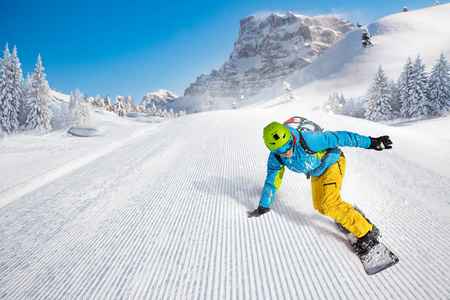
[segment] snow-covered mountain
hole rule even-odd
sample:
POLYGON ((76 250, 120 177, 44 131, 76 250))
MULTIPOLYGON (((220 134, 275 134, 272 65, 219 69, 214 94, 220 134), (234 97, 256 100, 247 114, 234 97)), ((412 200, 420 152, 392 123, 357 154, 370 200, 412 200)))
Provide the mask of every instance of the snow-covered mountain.
POLYGON ((286 15, 274 14, 267 17, 250 16, 241 20, 239 34, 228 62, 224 63, 219 70, 214 70, 209 74, 203 74, 185 90, 184 96, 202 96, 222 98, 233 98, 238 99, 242 96, 247 97, 258 94, 262 88, 270 87, 274 84, 283 80, 293 73, 303 68, 326 51, 346 34, 355 28, 354 24, 346 20, 341 19, 335 16, 324 16, 310 17, 294 14, 289 11, 286 15))
POLYGON ((166 90, 160 89, 159 91, 147 93, 143 98, 141 105, 145 106, 146 109, 151 109, 153 105, 154 104, 156 108, 160 109, 158 108, 164 109, 165 105, 172 102, 179 97, 178 95, 172 92, 166 90))
MULTIPOLYGON (((8 136, 0 141, 0 299, 378 299, 446 299, 450 298, 449 259, 450 192, 448 188, 450 163, 450 117, 408 122, 389 126, 364 120, 323 113, 317 108, 327 95, 342 86, 348 95, 363 93, 360 85, 369 83, 379 64, 401 67, 406 59, 396 53, 411 44, 413 57, 421 41, 427 45, 420 48, 429 67, 445 45, 428 31, 433 21, 439 34, 450 28, 449 5, 386 17, 380 23, 403 25, 401 35, 394 30, 374 37, 375 47, 356 56, 348 56, 321 75, 319 66, 309 69, 317 79, 293 89, 296 97, 292 103, 276 97, 234 110, 225 110, 193 114, 159 123, 143 123, 93 110, 93 126, 99 134, 88 138, 76 137, 64 131, 55 131, 44 136, 8 136), (311 184, 302 175, 286 171, 270 212, 258 218, 247 219, 246 212, 257 207, 265 179, 268 151, 262 139, 262 127, 273 121, 284 121, 293 115, 301 115, 315 121, 327 130, 348 130, 371 136, 389 135, 394 142, 392 150, 379 151, 343 147, 347 161, 344 182, 341 193, 344 200, 359 207, 382 232, 381 240, 400 257, 399 264, 376 275, 367 276, 343 235, 331 219, 314 212, 311 197, 311 184), (417 25, 411 23, 410 17, 416 19, 417 25), (342 78, 347 71, 351 78, 342 78)), ((334 54, 329 50, 309 67, 331 52, 328 62, 344 52, 345 44, 338 43, 334 54)), ((192 107, 201 107, 192 101, 192 107)))
POLYGON ((363 96, 367 91, 379 66, 382 66, 387 76, 394 80, 397 80, 409 56, 413 61, 419 53, 429 72, 442 52, 450 59, 450 27, 445 25, 450 15, 450 3, 413 11, 404 12, 384 17, 368 26, 374 46, 370 48, 361 48, 361 37, 364 28, 358 29, 349 33, 339 42, 323 55, 303 69, 295 73, 289 80, 292 88, 302 87, 302 97, 322 95, 324 100, 334 91, 345 94, 346 98, 363 96), (320 85, 320 89, 315 88, 309 89, 307 83, 314 82, 313 87, 320 85))
MULTIPOLYGON (((297 93, 296 98, 306 99, 320 95, 321 101, 315 105, 320 106, 333 92, 343 93, 347 99, 351 97, 357 98, 365 95, 380 64, 391 79, 397 80, 409 55, 413 60, 419 53, 429 72, 442 51, 446 57, 450 59, 450 27, 440 24, 445 24, 450 14, 450 3, 429 8, 390 15, 375 22, 367 27, 371 33, 374 47, 364 49, 361 45, 364 28, 357 28, 349 32, 337 43, 302 69, 298 70, 284 78, 294 89, 303 88, 297 93), (316 83, 322 81, 318 89, 316 83), (307 84, 313 82, 311 86, 307 84)), ((277 82, 270 88, 261 88, 258 94, 252 97, 243 97, 221 98, 209 97, 207 93, 202 96, 188 96, 180 97, 170 105, 176 110, 185 109, 189 113, 200 111, 223 109, 229 109, 234 106, 241 107, 283 95, 283 82, 277 82)), ((248 69, 252 67, 254 62, 250 59, 240 59, 241 62, 245 61, 249 62, 248 69)), ((217 92, 222 89, 217 85, 217 92)), ((203 77, 210 78, 211 74, 203 77)), ((238 87, 238 82, 233 83, 238 87)), ((225 62, 224 66, 230 64, 225 62)))

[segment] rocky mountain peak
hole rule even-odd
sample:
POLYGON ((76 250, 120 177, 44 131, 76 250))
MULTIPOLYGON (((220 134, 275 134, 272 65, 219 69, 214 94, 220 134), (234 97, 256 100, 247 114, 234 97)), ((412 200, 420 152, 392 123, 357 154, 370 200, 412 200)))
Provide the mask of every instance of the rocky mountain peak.
POLYGON ((170 103, 180 96, 172 92, 166 90, 160 89, 159 91, 147 93, 143 98, 141 105, 145 105, 145 108, 151 108, 154 103, 156 107, 160 107, 164 106, 168 103, 170 103))
POLYGON ((224 63, 219 70, 212 70, 210 74, 203 74, 185 90, 185 96, 205 96, 223 98, 238 98, 242 95, 246 97, 256 95, 263 88, 269 87, 276 83, 284 80, 293 73, 305 67, 336 43, 347 33, 356 27, 353 23, 335 16, 324 16, 310 17, 287 12, 286 15, 275 13, 265 17, 250 16, 240 20, 239 36, 229 57, 229 61, 224 63))

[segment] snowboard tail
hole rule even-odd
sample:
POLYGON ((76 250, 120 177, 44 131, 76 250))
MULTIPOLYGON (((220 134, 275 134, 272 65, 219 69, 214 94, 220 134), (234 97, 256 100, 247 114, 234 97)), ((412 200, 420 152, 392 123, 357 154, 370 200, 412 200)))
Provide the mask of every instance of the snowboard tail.
POLYGON ((380 242, 372 248, 370 252, 363 256, 359 257, 363 266, 365 270, 368 275, 372 275, 382 271, 398 263, 400 259, 388 248, 384 244, 380 242))
MULTIPOLYGON (((373 275, 393 266, 399 262, 399 258, 385 245, 381 242, 378 242, 366 255, 358 256, 362 264, 365 271, 368 275, 373 275)), ((341 231, 343 231, 353 249, 357 241, 357 237, 344 228, 338 222, 337 225, 341 231)))

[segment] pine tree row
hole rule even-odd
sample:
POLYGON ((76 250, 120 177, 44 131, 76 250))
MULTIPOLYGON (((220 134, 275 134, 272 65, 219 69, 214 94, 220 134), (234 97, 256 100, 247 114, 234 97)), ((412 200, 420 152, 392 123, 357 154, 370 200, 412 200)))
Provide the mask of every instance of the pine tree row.
POLYGON ((103 101, 99 95, 95 98, 85 96, 77 89, 75 96, 71 95, 69 103, 54 100, 50 93, 50 88, 46 78, 40 55, 36 65, 35 73, 24 82, 21 66, 15 46, 11 55, 7 44, 4 53, 4 58, 0 60, 0 138, 10 134, 21 132, 36 134, 47 133, 53 129, 57 130, 67 128, 74 125, 76 126, 90 124, 91 118, 89 104, 98 109, 103 109, 114 112, 120 116, 130 113, 144 113, 155 117, 172 118, 187 115, 184 110, 175 115, 171 108, 170 112, 158 110, 154 107, 150 109, 132 104, 131 96, 126 97, 126 103, 123 103, 123 96, 117 96, 113 106, 108 95, 103 101))
POLYGON ((139 105, 132 104, 132 100, 130 95, 127 96, 124 104, 123 100, 123 96, 117 95, 115 99, 115 104, 113 105, 108 94, 103 100, 98 94, 95 98, 90 97, 85 100, 97 109, 104 110, 117 113, 117 115, 122 116, 132 113, 133 114, 142 113, 152 117, 170 118, 174 118, 179 117, 186 115, 185 110, 178 112, 180 113, 175 114, 172 107, 168 112, 165 108, 164 111, 160 109, 157 110, 155 104, 153 103, 151 108, 147 108, 145 104, 139 105))
POLYGON ((54 129, 60 129, 75 125, 85 124, 90 122, 90 112, 86 104, 83 100, 82 94, 77 90, 75 98, 72 96, 69 104, 54 102, 50 93, 50 88, 45 75, 40 54, 36 64, 35 73, 24 82, 16 47, 15 46, 11 56, 7 43, 4 53, 4 58, 0 60, 1 67, 0 72, 0 137, 15 133, 22 132, 34 134, 39 134, 46 133, 54 129))
POLYGON ((368 91, 367 95, 359 101, 349 100, 345 100, 343 95, 339 96, 337 93, 332 94, 322 107, 324 111, 356 117, 363 118, 373 121, 384 121, 399 118, 416 118, 424 116, 442 116, 450 111, 450 68, 446 59, 442 52, 436 63, 433 67, 430 75, 426 74, 425 67, 419 54, 414 62, 409 57, 396 84, 386 76, 381 66, 379 67, 372 84, 368 91))
POLYGON ((40 56, 36 65, 35 73, 27 79, 25 86, 22 72, 17 54, 17 48, 14 47, 12 55, 9 51, 8 44, 4 52, 4 58, 0 60, 1 64, 0 75, 0 137, 22 130, 33 131, 45 131, 51 128, 50 122, 52 113, 48 106, 49 104, 48 84, 45 77, 40 56))

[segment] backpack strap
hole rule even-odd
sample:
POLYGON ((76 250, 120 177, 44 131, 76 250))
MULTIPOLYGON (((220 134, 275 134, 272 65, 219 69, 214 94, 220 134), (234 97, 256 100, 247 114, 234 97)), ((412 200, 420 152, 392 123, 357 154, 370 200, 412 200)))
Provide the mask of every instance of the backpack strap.
POLYGON ((279 163, 283 165, 284 165, 284 163, 281 158, 279 154, 275 153, 275 156, 279 163))
MULTIPOLYGON (((303 148, 306 153, 310 154, 314 154, 317 152, 312 151, 307 145, 305 139, 304 139, 302 134, 299 130, 298 132, 300 137, 299 143, 302 148, 303 148)), ((305 173, 307 180, 309 180, 311 176, 310 177, 310 172, 306 172, 308 173, 305 173)))
POLYGON ((310 154, 314 154, 317 152, 312 151, 307 145, 303 137, 301 132, 299 131, 298 131, 300 138, 299 142, 300 146, 304 149, 306 153, 310 154))

